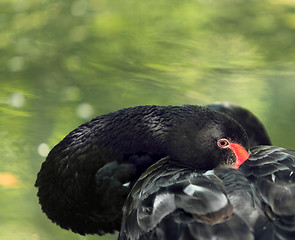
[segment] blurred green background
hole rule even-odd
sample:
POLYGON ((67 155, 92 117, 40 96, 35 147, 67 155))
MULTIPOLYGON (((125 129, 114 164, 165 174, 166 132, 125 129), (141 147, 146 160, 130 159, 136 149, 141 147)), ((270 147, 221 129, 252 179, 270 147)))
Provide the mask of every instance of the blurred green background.
MULTIPOLYGON (((0 0, 0 157, 0 239, 9 240, 32 240, 101 239, 97 236, 81 236, 61 229, 50 221, 41 211, 33 184, 37 173, 49 150, 69 132, 80 124, 96 116, 129 106, 153 104, 164 105, 207 104, 217 101, 229 101, 243 106, 254 112, 265 123, 274 144, 295 150, 295 129, 293 125, 295 121, 295 0, 153 0, 146 1, 124 0, 78 0, 74 1, 58 0, 0 0)), ((104 239, 115 239, 115 236, 109 235, 104 239)))

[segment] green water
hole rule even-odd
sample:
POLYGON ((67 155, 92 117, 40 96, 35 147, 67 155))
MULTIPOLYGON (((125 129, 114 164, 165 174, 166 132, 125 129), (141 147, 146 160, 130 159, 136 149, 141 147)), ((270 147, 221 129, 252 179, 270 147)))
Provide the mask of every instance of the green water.
MULTIPOLYGON (((49 149, 59 142, 67 133, 79 125, 95 116, 129 106, 152 104, 164 105, 207 104, 217 101, 229 101, 243 106, 253 111, 265 123, 274 144, 295 150, 295 67, 295 2, 291 0, 262 0, 258 1, 228 0, 171 0, 143 1, 127 0, 123 1, 83 0, 72 1, 58 0, 0 0, 0 143, 0 239, 9 240, 34 240, 101 239, 97 236, 89 236, 83 237, 62 229, 51 223, 41 211, 33 185, 38 171, 49 149)), ((115 236, 108 235, 105 239, 115 239, 115 236)))

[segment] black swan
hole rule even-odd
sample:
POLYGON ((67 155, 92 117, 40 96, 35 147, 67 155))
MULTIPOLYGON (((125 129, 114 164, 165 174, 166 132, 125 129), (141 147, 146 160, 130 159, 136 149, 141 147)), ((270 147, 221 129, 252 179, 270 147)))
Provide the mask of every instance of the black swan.
POLYGON ((122 207, 134 183, 147 168, 161 159, 167 157, 190 168, 204 171, 209 170, 221 165, 235 165, 237 154, 241 154, 242 161, 247 157, 249 145, 270 144, 270 141, 263 126, 255 116, 245 109, 233 105, 223 104, 215 104, 205 107, 192 105, 178 106, 141 106, 124 109, 98 117, 74 130, 52 149, 38 174, 35 186, 38 187, 38 197, 43 210, 52 221, 65 228, 81 234, 102 234, 119 230, 122 218, 122 207), (216 145, 217 140, 221 146, 229 141, 240 144, 236 152, 229 148, 223 151, 215 151, 216 147, 220 150, 220 146, 216 145), (246 130, 250 140, 248 143, 247 136, 240 123, 246 130), (235 118, 240 124, 235 121, 231 117, 235 118))

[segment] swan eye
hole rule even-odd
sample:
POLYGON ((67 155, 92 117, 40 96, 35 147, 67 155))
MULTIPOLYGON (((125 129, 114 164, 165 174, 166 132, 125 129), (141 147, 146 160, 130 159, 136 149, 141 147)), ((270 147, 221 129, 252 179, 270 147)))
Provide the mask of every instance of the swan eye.
POLYGON ((220 139, 219 141, 218 139, 217 145, 221 148, 227 148, 229 145, 229 141, 226 139, 220 139))

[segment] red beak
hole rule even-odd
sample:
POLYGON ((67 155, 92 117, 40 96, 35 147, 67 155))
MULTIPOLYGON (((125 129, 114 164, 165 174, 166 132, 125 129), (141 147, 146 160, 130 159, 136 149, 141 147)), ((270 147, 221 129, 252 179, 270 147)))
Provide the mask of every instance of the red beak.
POLYGON ((249 153, 248 153, 244 147, 238 144, 234 143, 231 143, 230 142, 229 147, 234 153, 236 157, 235 168, 236 169, 238 169, 240 165, 250 157, 249 153))

